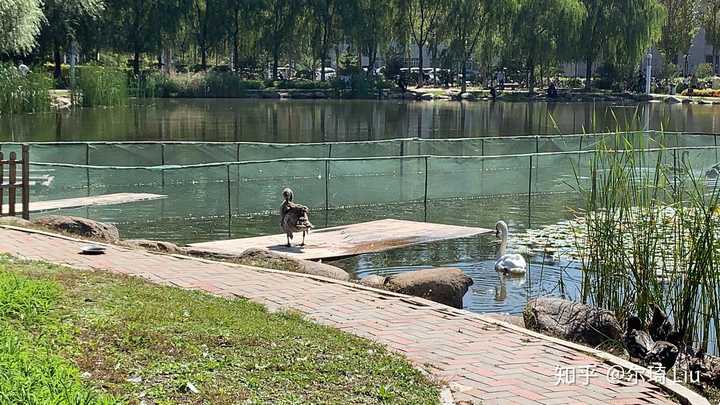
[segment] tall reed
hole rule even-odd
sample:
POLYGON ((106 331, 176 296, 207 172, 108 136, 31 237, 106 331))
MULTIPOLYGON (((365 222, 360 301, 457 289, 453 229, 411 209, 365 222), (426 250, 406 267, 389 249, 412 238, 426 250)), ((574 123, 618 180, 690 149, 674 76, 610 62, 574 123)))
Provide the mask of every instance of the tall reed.
POLYGON ((49 76, 41 72, 32 72, 26 75, 22 75, 16 67, 9 65, 0 65, 0 113, 6 114, 43 112, 50 110, 50 97, 49 92, 52 87, 52 81, 49 76))
POLYGON ((584 271, 580 294, 584 301, 612 310, 622 320, 632 313, 648 321, 655 304, 668 311, 686 342, 697 342, 702 348, 717 351, 717 342, 710 343, 709 336, 718 334, 720 249, 720 189, 693 170, 689 155, 692 151, 677 149, 648 150, 644 144, 633 144, 619 137, 613 145, 601 144, 591 158, 589 183, 578 175, 578 184, 584 198, 586 234, 581 242, 584 271))
POLYGON ((86 107, 101 106, 114 106, 127 104, 128 100, 128 82, 127 75, 124 70, 91 66, 83 66, 77 68, 77 78, 76 85, 73 91, 73 96, 75 100, 80 100, 81 105, 86 107))

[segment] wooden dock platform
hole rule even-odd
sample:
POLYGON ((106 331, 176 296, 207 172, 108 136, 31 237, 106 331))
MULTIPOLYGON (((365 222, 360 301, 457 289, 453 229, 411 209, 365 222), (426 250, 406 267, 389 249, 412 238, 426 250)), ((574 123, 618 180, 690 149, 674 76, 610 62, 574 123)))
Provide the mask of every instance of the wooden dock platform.
MULTIPOLYGON (((64 209, 79 208, 89 206, 93 206, 112 205, 153 200, 162 199, 168 197, 164 195, 145 193, 114 193, 94 196, 44 201, 30 201, 29 206, 29 212, 38 212, 64 209)), ((2 206, 2 213, 8 213, 8 204, 2 206)), ((16 204, 16 211, 20 213, 22 208, 20 204, 16 204)))
POLYGON ((287 248, 285 234, 190 244, 196 249, 225 254, 240 254, 248 249, 255 248, 267 249, 286 255, 309 260, 338 258, 382 251, 436 241, 468 237, 493 232, 489 229, 389 219, 314 230, 306 238, 304 247, 297 246, 301 240, 301 234, 296 234, 292 247, 287 248))

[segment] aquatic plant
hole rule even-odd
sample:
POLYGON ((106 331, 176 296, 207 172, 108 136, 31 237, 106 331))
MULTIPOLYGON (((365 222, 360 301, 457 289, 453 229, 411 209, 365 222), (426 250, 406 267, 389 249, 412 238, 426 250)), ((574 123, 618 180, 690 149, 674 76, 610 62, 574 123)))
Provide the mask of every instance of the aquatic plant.
POLYGON ((128 84, 127 73, 120 69, 107 68, 94 66, 83 66, 77 68, 77 78, 76 85, 73 90, 73 96, 74 100, 79 100, 81 105, 86 107, 101 106, 114 106, 127 104, 128 100, 128 84))
MULTIPOLYGON (((687 150, 679 149, 648 150, 645 146, 626 142, 621 149, 601 144, 591 158, 589 182, 578 175, 578 186, 584 198, 585 236, 578 239, 584 271, 580 294, 584 301, 612 310, 621 320, 634 313, 646 321, 651 315, 654 304, 668 310, 685 342, 696 342, 706 351, 711 344, 709 337, 718 334, 718 313, 720 305, 718 297, 720 258, 720 189, 693 170, 687 150)), ((712 349, 717 350, 717 342, 712 342, 712 349)))
POLYGON ((49 93, 52 86, 52 81, 49 76, 41 72, 31 72, 26 75, 22 75, 16 67, 9 65, 0 65, 0 113, 14 113, 41 112, 50 110, 50 98, 49 93))

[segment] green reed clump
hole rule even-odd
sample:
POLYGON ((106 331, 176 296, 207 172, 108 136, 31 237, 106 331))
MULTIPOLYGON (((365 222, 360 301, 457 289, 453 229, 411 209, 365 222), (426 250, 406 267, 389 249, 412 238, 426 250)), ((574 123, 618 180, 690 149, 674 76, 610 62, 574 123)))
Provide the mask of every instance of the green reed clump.
POLYGON ((585 200, 586 234, 582 242, 584 270, 581 291, 582 300, 614 311, 621 320, 633 313, 648 321, 654 304, 666 309, 687 342, 698 342, 706 351, 709 345, 708 336, 718 333, 719 309, 718 288, 720 284, 720 193, 718 187, 706 183, 704 177, 693 172, 687 151, 680 149, 649 150, 642 144, 632 144, 619 140, 612 148, 601 144, 591 159, 589 184, 578 175, 578 183, 585 200))
POLYGON ((16 67, 9 65, 0 65, 0 113, 6 114, 43 112, 50 110, 50 97, 49 92, 52 87, 52 81, 49 76, 41 72, 32 72, 26 75, 22 75, 16 67))
POLYGON ((107 68, 94 66, 83 66, 77 68, 77 72, 76 85, 73 91, 73 96, 76 100, 80 100, 80 104, 85 107, 102 106, 114 106, 127 104, 128 100, 128 81, 126 72, 120 69, 107 68))
POLYGON ((140 77, 136 82, 135 95, 139 97, 188 97, 193 98, 216 97, 235 98, 249 96, 248 90, 256 90, 264 88, 263 82, 258 80, 244 80, 239 75, 229 72, 215 72, 188 74, 168 75, 158 72, 149 72, 140 77))

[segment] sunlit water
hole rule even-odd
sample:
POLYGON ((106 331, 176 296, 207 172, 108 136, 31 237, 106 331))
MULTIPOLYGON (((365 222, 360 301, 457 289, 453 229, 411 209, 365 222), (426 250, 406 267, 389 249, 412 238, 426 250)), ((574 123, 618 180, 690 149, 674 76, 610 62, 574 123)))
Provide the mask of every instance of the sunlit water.
MULTIPOLYGON (((71 112, 0 117, 0 141, 141 140, 176 140, 298 142, 365 140, 411 137, 435 138, 567 133, 642 128, 705 132, 717 132, 716 116, 720 109, 716 106, 648 104, 626 105, 583 103, 490 103, 366 101, 192 100, 154 100, 133 103, 130 107, 103 109, 83 109, 71 112)), ((465 306, 472 311, 520 313, 528 297, 546 294, 576 296, 580 275, 577 265, 562 261, 556 263, 537 256, 530 259, 530 269, 525 277, 504 278, 494 270, 495 248, 492 235, 433 243, 343 259, 333 263, 360 277, 370 274, 388 274, 435 266, 459 267, 473 278, 474 284, 465 298, 465 306)), ((580 206, 579 197, 569 194, 536 195, 530 202, 526 197, 507 197, 431 202, 426 213, 423 204, 402 204, 312 212, 312 220, 319 228, 383 218, 399 218, 431 222, 492 228, 498 219, 508 221, 512 234, 570 218, 569 209, 580 206)), ((183 243, 279 233, 278 216, 269 213, 250 216, 195 215, 191 208, 173 206, 168 200, 123 205, 66 210, 62 212, 117 223, 124 238, 150 238, 183 243)), ((191 196, 196 201, 218 199, 217 195, 191 196)))
POLYGON ((580 103, 432 102, 353 100, 256 100, 230 99, 152 99, 132 102, 129 107, 78 109, 71 112, 0 116, 0 141, 24 141, 112 140, 117 141, 143 140, 244 141, 275 142, 312 142, 386 139, 402 137, 443 138, 514 135, 596 132, 619 129, 626 130, 643 128, 703 132, 718 132, 720 106, 711 105, 627 104, 584 102, 580 103))

